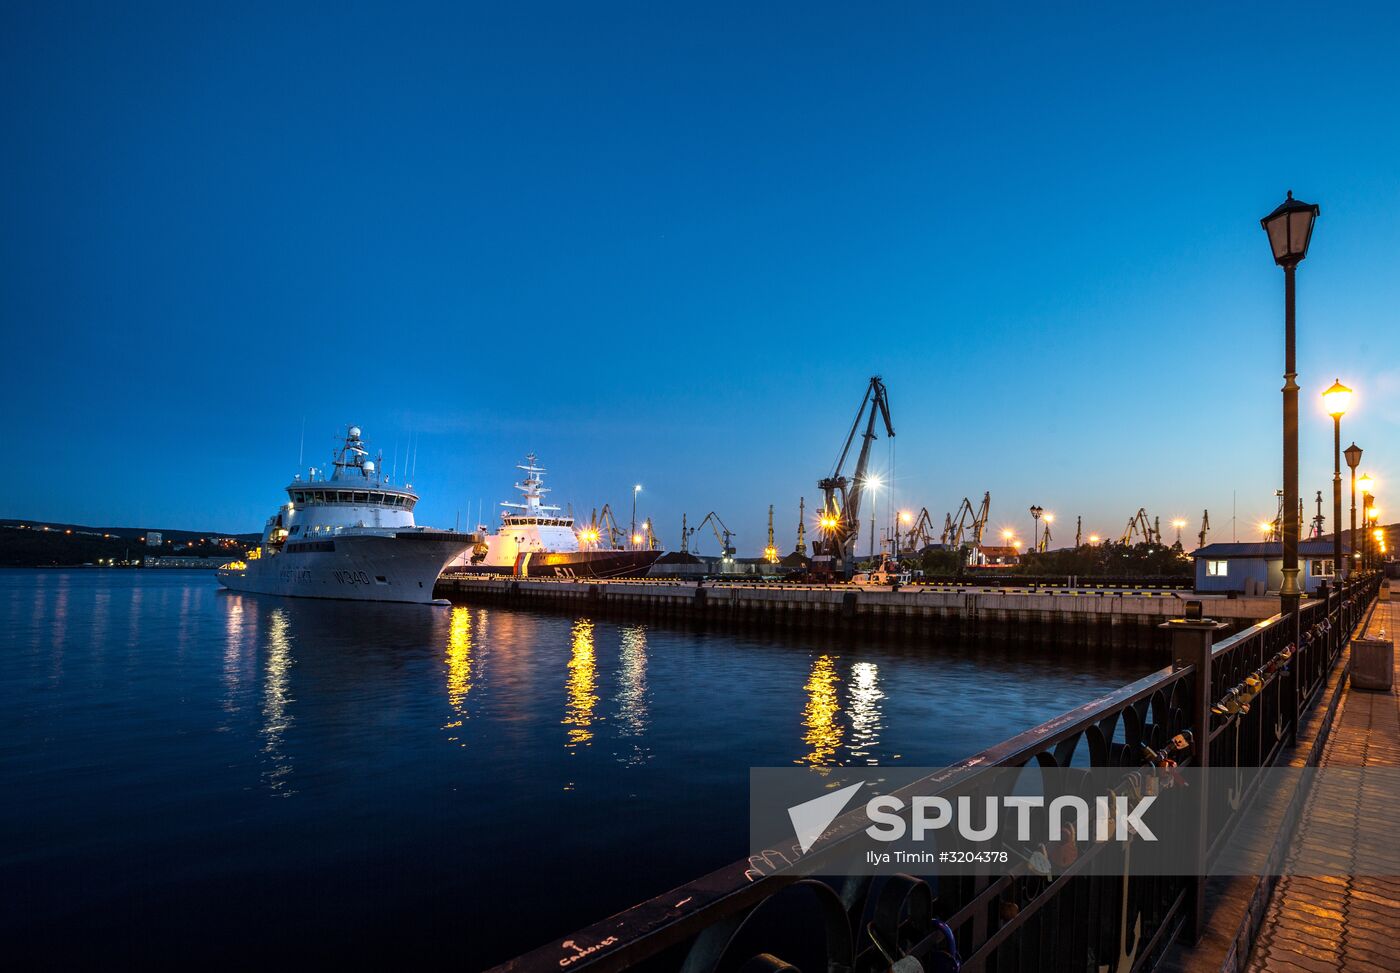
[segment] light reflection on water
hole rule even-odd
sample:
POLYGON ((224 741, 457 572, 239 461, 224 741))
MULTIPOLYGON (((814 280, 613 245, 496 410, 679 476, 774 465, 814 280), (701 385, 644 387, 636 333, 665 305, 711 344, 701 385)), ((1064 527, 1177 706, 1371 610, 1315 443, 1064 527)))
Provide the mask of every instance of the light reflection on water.
POLYGON ((285 737, 295 719, 289 711, 292 700, 290 689, 290 671, 293 664, 291 639, 288 633, 288 610, 279 607, 271 611, 267 648, 262 710, 263 722, 261 733, 264 741, 262 750, 270 765, 264 776, 264 781, 271 790, 283 797, 292 797, 296 792, 289 786, 294 763, 285 746, 285 737))
POLYGON ((585 618, 574 622, 572 630, 571 653, 568 661, 566 682, 567 700, 563 724, 569 727, 566 747, 589 746, 594 736, 592 728, 595 708, 599 700, 597 693, 596 655, 593 623, 585 618))
MULTIPOLYGON (((442 728, 459 732, 467 717, 466 700, 472 688, 472 621, 470 608, 459 606, 451 610, 450 628, 446 656, 446 676, 447 702, 452 711, 452 717, 442 728)), ((466 746, 460 733, 454 732, 448 739, 466 746)))
POLYGON ((619 745, 617 756, 620 762, 629 765, 640 765, 651 758, 651 750, 643 742, 648 726, 647 647, 645 627, 630 624, 622 628, 620 642, 618 684, 616 699, 617 736, 619 745))
POLYGON ((840 721, 840 706, 838 692, 839 676, 836 670, 836 660, 832 655, 824 653, 815 659, 805 686, 807 701, 802 713, 803 742, 811 749, 793 762, 819 767, 830 766, 843 738, 845 728, 840 721))
POLYGON ((366 938, 458 942, 461 902, 470 901, 476 929, 468 967, 484 966, 740 858, 746 852, 748 769, 753 766, 879 764, 943 765, 1146 673, 1085 652, 840 643, 818 637, 762 638, 508 610, 376 605, 220 593, 202 572, 95 571, 0 573, 0 626, 11 646, 0 658, 0 787, 25 799, 0 803, 0 833, 22 836, 23 856, 0 855, 0 884, 24 889, 32 941, 55 942, 78 921, 111 939, 130 933, 204 947, 210 939, 285 950, 316 928, 344 954, 366 938), (540 869, 519 868, 522 850, 573 877, 539 896, 540 869), (518 922, 522 901, 530 902, 530 923, 518 922))

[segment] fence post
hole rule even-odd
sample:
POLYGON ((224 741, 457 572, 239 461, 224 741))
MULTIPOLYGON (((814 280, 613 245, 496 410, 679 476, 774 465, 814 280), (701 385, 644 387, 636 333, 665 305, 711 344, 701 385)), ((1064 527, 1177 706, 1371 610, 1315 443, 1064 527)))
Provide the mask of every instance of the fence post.
MULTIPOLYGON (((1211 707, 1216 702, 1211 695, 1211 658, 1215 633, 1229 626, 1224 623, 1202 617, 1202 604, 1196 601, 1187 601, 1185 618, 1171 620, 1159 626, 1171 633, 1174 668, 1178 670, 1191 667, 1195 670, 1191 696, 1192 766, 1205 770, 1210 764, 1211 707)), ((1207 868, 1206 856, 1209 845, 1209 775, 1203 772, 1199 777, 1199 791, 1195 796, 1197 820, 1192 824, 1194 852, 1197 866, 1192 887, 1187 933, 1193 944, 1199 943, 1206 930, 1205 895, 1207 868)))

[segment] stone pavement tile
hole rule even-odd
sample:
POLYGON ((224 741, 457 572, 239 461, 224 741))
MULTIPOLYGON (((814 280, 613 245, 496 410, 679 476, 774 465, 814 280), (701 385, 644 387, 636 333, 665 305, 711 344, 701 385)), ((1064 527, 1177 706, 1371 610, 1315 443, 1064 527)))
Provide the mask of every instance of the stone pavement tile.
POLYGON ((1390 958, 1377 962, 1371 959, 1343 957, 1342 965, 1337 968, 1343 973, 1397 973, 1400 969, 1400 961, 1390 958))
POLYGON ((1285 917, 1292 917, 1306 921, 1315 921, 1319 918, 1335 920, 1339 922, 1344 921, 1346 915, 1338 908, 1332 908, 1307 901, 1296 896, 1291 896, 1288 900, 1280 904, 1279 912, 1285 917))
POLYGON ((1314 950, 1302 944, 1275 941, 1270 947, 1264 970, 1273 970, 1278 968, 1277 963, 1287 963, 1313 973, 1331 973, 1339 969, 1344 958, 1342 954, 1314 950))

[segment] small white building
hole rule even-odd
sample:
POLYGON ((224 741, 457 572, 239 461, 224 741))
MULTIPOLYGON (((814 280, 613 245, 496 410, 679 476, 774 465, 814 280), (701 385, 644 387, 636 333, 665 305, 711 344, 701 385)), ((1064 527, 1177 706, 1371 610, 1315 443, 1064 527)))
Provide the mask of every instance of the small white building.
MULTIPOLYGON (((1282 542, 1256 542, 1252 543, 1213 543, 1191 553, 1195 563, 1195 591, 1200 592, 1259 594, 1278 591, 1282 583, 1282 542)), ((1329 540, 1302 540, 1299 545, 1299 580, 1305 592, 1315 592, 1322 581, 1331 583, 1335 575, 1333 559, 1333 542, 1329 540)))
POLYGON ((147 547, 161 547, 163 540, 162 533, 154 531, 148 531, 145 537, 145 543, 147 547))

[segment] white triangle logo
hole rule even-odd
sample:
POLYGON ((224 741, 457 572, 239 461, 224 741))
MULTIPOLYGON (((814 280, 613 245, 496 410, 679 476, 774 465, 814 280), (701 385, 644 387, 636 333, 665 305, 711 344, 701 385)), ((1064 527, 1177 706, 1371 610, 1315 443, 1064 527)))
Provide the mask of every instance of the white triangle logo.
POLYGON ((853 795, 865 785, 856 783, 789 808, 788 813, 802 852, 806 854, 831 824, 842 812, 853 795))

